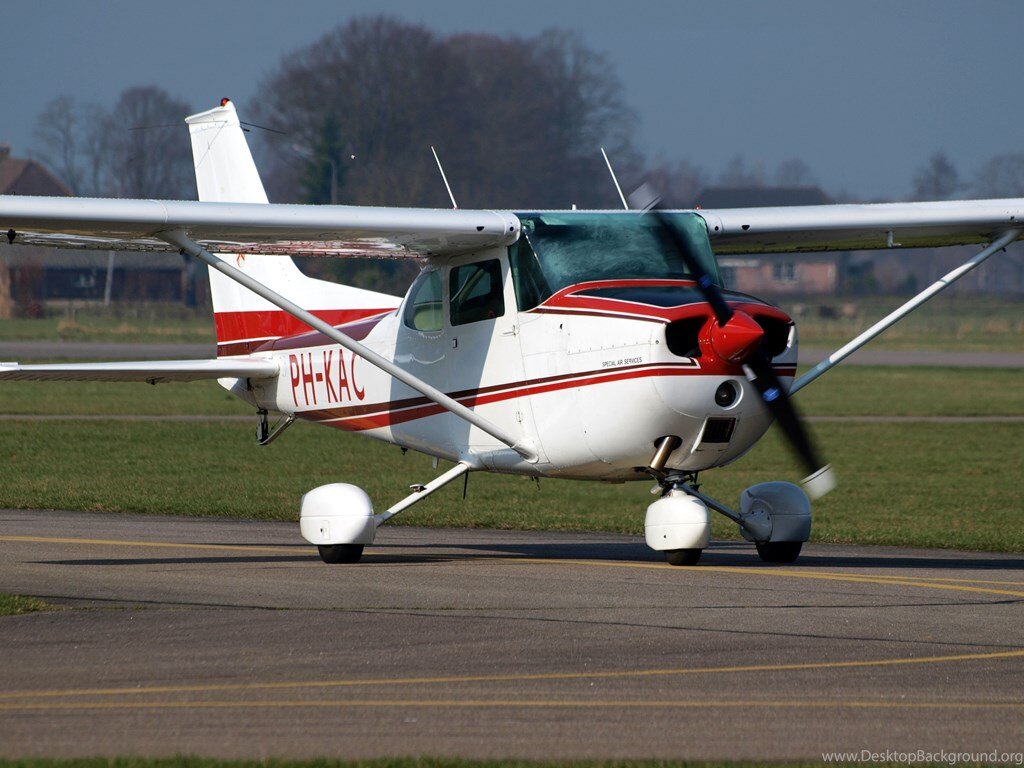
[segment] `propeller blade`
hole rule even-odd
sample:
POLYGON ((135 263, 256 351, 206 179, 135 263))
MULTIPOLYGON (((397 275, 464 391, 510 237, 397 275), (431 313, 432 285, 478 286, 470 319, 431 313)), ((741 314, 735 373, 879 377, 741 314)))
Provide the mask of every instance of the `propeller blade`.
POLYGON ((701 293, 710 306, 720 326, 726 325, 733 316, 733 310, 725 300, 717 286, 693 251, 691 242, 679 233, 666 213, 656 207, 651 210, 659 225, 659 231, 665 243, 678 252, 690 273, 694 278, 701 293))
MULTIPOLYGON (((830 466, 821 462, 797 412, 774 370, 771 360, 758 348, 751 353, 742 351, 744 369, 769 411, 779 423, 788 441, 810 474, 802 482, 810 498, 819 498, 835 488, 835 478, 830 466)), ((679 233, 666 213, 654 201, 648 208, 659 224, 660 236, 665 244, 677 252, 696 281, 699 290, 711 308, 720 328, 726 328, 735 313, 725 300, 720 290, 694 252, 690 241, 679 233)))
POLYGON ((762 400, 779 424, 793 449, 808 471, 808 476, 802 481, 805 489, 811 498, 819 498, 835 488, 835 478, 830 466, 820 461, 811 439, 789 397, 774 371, 771 361, 759 350, 747 360, 743 367, 748 371, 748 377, 761 395, 762 400))

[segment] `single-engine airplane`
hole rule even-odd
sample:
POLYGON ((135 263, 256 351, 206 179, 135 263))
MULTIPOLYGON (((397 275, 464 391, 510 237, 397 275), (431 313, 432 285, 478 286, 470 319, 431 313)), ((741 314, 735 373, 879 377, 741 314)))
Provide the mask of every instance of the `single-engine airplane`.
POLYGON ((469 471, 597 481, 656 480, 660 497, 646 510, 645 541, 675 565, 695 565, 710 539, 710 509, 730 517, 767 562, 794 562, 811 531, 811 498, 830 490, 831 470, 819 460, 790 401, 791 395, 948 285, 1021 236, 1024 199, 718 210, 663 211, 646 199, 626 211, 508 211, 269 204, 233 104, 225 98, 219 107, 188 117, 199 202, 0 196, 0 227, 9 243, 60 247, 182 252, 209 264, 218 356, 210 360, 44 365, 0 364, 0 380, 217 381, 256 409, 258 443, 269 444, 297 418, 355 432, 455 463, 453 467, 377 514, 364 490, 339 482, 308 491, 300 505, 300 530, 327 563, 357 562, 382 523, 469 471), (715 255, 962 245, 986 243, 983 250, 795 381, 798 333, 791 318, 768 302, 723 288, 715 255), (736 461, 763 436, 775 418, 810 472, 803 485, 769 481, 744 490, 737 511, 699 492, 697 473, 736 461), (425 265, 404 298, 309 278, 288 257, 295 255, 416 259, 425 265))

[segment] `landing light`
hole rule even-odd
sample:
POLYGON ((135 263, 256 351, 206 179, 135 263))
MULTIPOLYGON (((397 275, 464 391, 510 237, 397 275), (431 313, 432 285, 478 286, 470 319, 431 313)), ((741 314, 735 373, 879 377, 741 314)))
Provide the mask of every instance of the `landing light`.
POLYGON ((723 408, 727 408, 735 403, 738 395, 736 385, 731 381, 726 381, 719 385, 715 393, 715 401, 717 405, 723 408))

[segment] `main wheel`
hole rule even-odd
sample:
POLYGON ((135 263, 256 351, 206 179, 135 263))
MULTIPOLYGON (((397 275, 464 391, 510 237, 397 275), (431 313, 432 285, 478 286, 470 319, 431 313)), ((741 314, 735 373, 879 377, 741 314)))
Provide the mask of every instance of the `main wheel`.
POLYGON ((678 549, 676 550, 667 550, 665 553, 668 563, 673 566, 692 566, 697 564, 702 554, 702 549, 678 549))
POLYGON ((770 563, 778 563, 783 564, 795 562, 799 556, 802 548, 802 542, 768 542, 756 544, 757 551, 763 562, 770 563))
POLYGON ((352 563, 359 562, 365 546, 361 544, 338 544, 336 545, 322 545, 317 547, 321 558, 326 563, 333 564, 352 563))

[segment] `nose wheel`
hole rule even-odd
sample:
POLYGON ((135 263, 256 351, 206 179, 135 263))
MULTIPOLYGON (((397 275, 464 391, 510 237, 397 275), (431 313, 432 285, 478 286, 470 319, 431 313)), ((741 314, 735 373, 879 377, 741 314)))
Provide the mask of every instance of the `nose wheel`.
POLYGON ((344 564, 355 563, 359 561, 362 555, 365 546, 361 544, 336 544, 334 545, 322 545, 318 546, 318 552, 323 562, 330 564, 344 564))
POLYGON ((694 549, 683 549, 669 550, 665 552, 667 562, 673 566, 695 566, 699 561, 703 551, 702 549, 692 548, 694 549))
POLYGON ((772 542, 756 543, 757 552, 763 562, 767 563, 782 564, 794 563, 799 557, 802 547, 802 542, 772 542))

